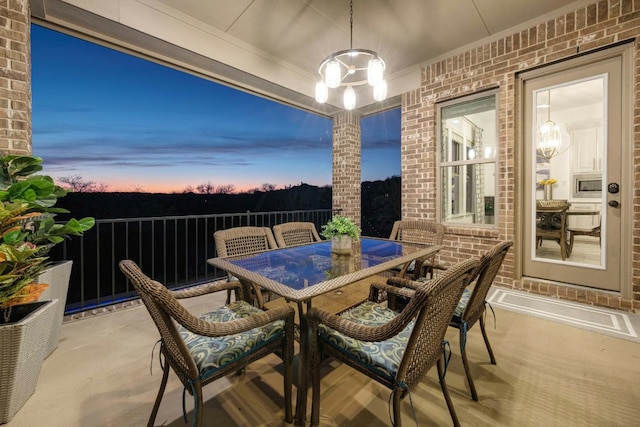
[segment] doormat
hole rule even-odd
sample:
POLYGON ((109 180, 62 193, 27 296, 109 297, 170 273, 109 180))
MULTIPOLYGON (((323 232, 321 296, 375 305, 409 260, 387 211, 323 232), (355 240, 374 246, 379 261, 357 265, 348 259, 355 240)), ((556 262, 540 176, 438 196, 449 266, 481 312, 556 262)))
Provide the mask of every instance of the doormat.
POLYGON ((632 341, 640 342, 637 331, 640 330, 640 315, 583 304, 507 289, 496 288, 488 295, 487 300, 493 307, 542 318, 567 325, 632 341))

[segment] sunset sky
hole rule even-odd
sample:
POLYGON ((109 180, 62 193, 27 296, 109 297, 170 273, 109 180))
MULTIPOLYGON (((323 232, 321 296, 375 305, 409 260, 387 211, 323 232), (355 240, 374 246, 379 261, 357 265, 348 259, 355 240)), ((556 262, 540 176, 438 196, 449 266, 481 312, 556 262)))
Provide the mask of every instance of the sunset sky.
MULTIPOLYGON (((55 178, 79 175, 85 180, 107 185, 107 191, 181 192, 187 187, 209 182, 215 185, 233 185, 240 191, 258 187, 267 182, 278 187, 303 183, 321 186, 331 184, 331 120, 249 94, 191 75, 37 26, 32 25, 33 152, 44 159, 45 172, 55 178)), ((363 143, 362 180, 377 180, 400 174, 400 110, 395 110, 365 118, 362 125, 363 143)))

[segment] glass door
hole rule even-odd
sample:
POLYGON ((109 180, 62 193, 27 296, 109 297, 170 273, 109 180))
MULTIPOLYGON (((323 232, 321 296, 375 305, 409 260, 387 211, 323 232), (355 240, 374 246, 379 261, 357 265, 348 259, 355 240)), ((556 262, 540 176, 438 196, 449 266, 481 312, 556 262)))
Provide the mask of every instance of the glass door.
POLYGON ((620 194, 606 191, 621 183, 622 97, 622 60, 620 55, 572 67, 568 66, 553 72, 523 77, 524 175, 523 275, 615 291, 620 291, 620 269, 621 223, 620 194))

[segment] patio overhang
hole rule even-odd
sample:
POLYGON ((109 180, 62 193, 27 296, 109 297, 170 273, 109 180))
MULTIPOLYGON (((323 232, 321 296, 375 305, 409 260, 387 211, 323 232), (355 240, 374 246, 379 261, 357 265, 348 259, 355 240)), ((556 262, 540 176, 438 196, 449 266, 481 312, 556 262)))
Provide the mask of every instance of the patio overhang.
MULTIPOLYGON (((178 68, 227 85, 325 116, 333 116, 343 110, 339 94, 331 93, 327 104, 318 104, 313 97, 319 62, 330 53, 348 47, 349 33, 349 7, 345 0, 307 1, 288 0, 276 2, 242 0, 231 2, 215 0, 186 2, 174 0, 123 0, 104 2, 81 0, 30 0, 33 22, 178 68)), ((524 7, 518 2, 499 0, 478 0, 463 5, 456 2, 439 2, 435 4, 413 0, 409 2, 366 1, 354 3, 354 47, 365 47, 378 51, 387 62, 388 98, 382 102, 375 102, 366 86, 357 91, 359 114, 366 115, 399 106, 402 94, 421 87, 421 66, 475 45, 486 44, 487 40, 499 38, 505 32, 546 15, 557 15, 560 8, 572 8, 586 0, 541 0, 530 2, 524 7)))

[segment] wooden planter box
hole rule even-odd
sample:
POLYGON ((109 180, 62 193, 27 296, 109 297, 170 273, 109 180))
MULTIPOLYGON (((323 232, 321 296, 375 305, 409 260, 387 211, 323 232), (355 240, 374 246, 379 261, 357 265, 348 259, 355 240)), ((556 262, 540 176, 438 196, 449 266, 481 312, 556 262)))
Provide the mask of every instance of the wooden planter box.
POLYGON ((49 339, 51 332, 51 326, 54 321, 59 300, 41 301, 13 307, 11 316, 16 319, 20 315, 24 315, 23 319, 7 324, 0 324, 0 424, 7 423, 24 404, 35 391, 43 362, 47 354, 49 339))
POLYGON ((38 283, 46 283, 50 285, 42 294, 38 300, 42 301, 58 299, 56 311, 56 315, 52 324, 51 334, 48 341, 46 357, 57 348, 59 341, 64 314, 72 266, 72 261, 62 261, 52 265, 39 276, 38 283))

